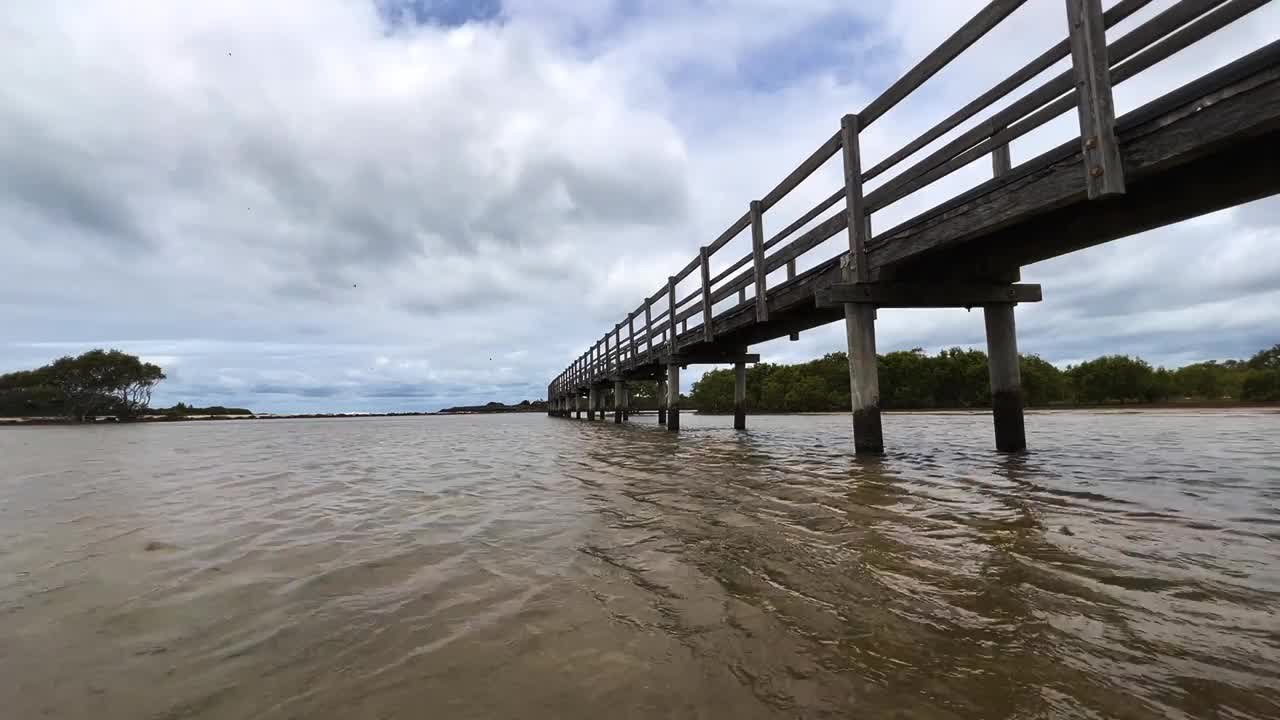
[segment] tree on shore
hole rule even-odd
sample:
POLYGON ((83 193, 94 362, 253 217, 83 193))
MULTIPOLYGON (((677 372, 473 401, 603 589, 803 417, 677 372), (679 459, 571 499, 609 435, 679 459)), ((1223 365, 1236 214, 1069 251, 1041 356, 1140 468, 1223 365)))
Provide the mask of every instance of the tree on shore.
POLYGON ((166 377, 160 367, 120 351, 95 349, 77 356, 62 357, 38 369, 0 375, 0 414, 34 415, 55 413, 80 421, 93 415, 109 414, 124 418, 132 418, 147 409, 155 385, 166 377))
MULTIPOLYGON (((1059 404, 1098 404, 1164 401, 1174 399, 1269 401, 1280 400, 1280 344, 1245 361, 1236 360, 1196 363, 1174 371, 1154 367, 1144 360, 1123 355, 1104 356, 1061 369, 1034 355, 1019 356, 1024 402, 1029 408, 1059 404)), ((949 348, 931 356, 919 348, 879 356, 880 406, 886 409, 967 408, 987 407, 990 402, 988 359, 983 351, 949 348)), ((775 412, 846 410, 850 407, 848 370, 845 353, 836 352, 810 362, 791 365, 761 363, 748 369, 747 406, 756 411, 775 412)), ((729 412, 733 406, 734 371, 720 368, 709 372, 694 384, 689 400, 696 409, 711 412, 729 412)))

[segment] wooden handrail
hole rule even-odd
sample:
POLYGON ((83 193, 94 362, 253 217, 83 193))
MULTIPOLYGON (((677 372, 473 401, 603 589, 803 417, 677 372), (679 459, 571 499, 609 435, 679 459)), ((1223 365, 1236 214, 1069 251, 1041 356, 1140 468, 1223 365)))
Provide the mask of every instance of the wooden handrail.
MULTIPOLYGON (((1067 57, 1070 52, 1069 40, 1064 39, 1023 67, 927 131, 864 172, 862 181, 867 182, 881 174, 1001 99, 1057 62, 1067 57)), ((1104 25, 1110 27, 1124 20, 1153 0, 1123 0, 1104 13, 1104 25)))
MULTIPOLYGON (((762 243, 760 216, 775 206, 845 147, 841 132, 837 131, 688 263, 668 279, 668 283, 627 314, 625 347, 619 323, 550 383, 549 392, 572 383, 596 382, 602 375, 618 372, 658 352, 673 353, 688 336, 677 328, 680 322, 706 340, 712 340, 712 306, 757 284, 757 320, 767 318, 765 279, 768 273, 787 265, 789 281, 793 276, 796 259, 848 227, 848 210, 841 210, 821 220, 770 255, 770 251, 847 198, 850 181, 762 243), (709 275, 710 257, 754 224, 752 249, 713 277, 709 275), (698 288, 677 302, 675 286, 701 268, 702 278, 698 288), (701 323, 688 327, 688 321, 702 314, 701 323)), ((1075 71, 1068 69, 1043 82, 861 197, 865 215, 885 208, 988 154, 1006 158, 1009 143, 1078 106, 1075 71)), ((1116 86, 1266 4, 1271 0, 1180 0, 1105 47, 1105 82, 1116 86)), ((992 0, 855 116, 859 131, 875 122, 1019 8, 1027 0, 992 0)), ((878 177, 996 103, 1071 53, 1070 39, 1060 41, 956 111, 857 176, 863 184, 878 177)), ((1094 24, 1110 28, 1150 4, 1151 0, 1121 0, 1099 16, 1096 3, 1091 11, 1094 24)))
POLYGON ((992 0, 966 23, 867 106, 859 115, 860 127, 866 128, 895 106, 1023 4, 1027 0, 992 0))

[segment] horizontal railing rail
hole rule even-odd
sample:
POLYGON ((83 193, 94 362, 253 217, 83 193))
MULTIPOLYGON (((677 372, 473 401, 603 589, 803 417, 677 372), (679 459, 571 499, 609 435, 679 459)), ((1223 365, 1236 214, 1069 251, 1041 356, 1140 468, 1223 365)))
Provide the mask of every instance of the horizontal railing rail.
POLYGON ((1103 12, 1097 0, 1067 0, 1068 36, 864 171, 860 167, 858 134, 888 113, 1029 0, 993 0, 859 112, 844 119, 841 126, 796 167, 661 286, 548 384, 549 395, 566 394, 617 376, 631 368, 675 355, 683 345, 715 340, 715 306, 737 295, 733 312, 754 304, 757 322, 768 319, 768 275, 786 267, 787 282, 796 277, 796 260, 842 231, 850 232, 851 267, 862 280, 869 271, 865 254, 871 216, 988 155, 1004 157, 1013 141, 1076 109, 1081 115, 1081 142, 1086 159, 1090 196, 1123 191, 1123 169, 1107 162, 1109 128, 1090 88, 1105 87, 1108 104, 1111 89, 1267 4, 1271 0, 1179 0, 1108 44, 1102 33, 1140 12, 1152 0, 1120 0, 1103 12), (763 236, 763 217, 839 154, 845 157, 845 183, 766 240, 763 236), (897 168, 1067 58, 1072 64, 912 163, 864 195, 861 186, 897 168), (750 233, 753 248, 712 275, 709 268, 717 253, 744 233, 750 233), (698 287, 681 298, 677 285, 694 276, 698 287), (1099 45, 1104 46, 1102 67, 1091 66, 1099 45), (823 218, 843 200, 846 206, 823 218))

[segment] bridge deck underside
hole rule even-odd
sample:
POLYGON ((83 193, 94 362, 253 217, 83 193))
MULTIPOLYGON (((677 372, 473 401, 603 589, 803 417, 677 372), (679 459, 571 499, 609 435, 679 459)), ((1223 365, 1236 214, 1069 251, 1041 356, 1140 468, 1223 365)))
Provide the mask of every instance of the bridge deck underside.
MULTIPOLYGON (((1242 62, 1231 64, 1118 119, 1117 125, 1127 186, 1126 194, 1103 200, 1088 200, 1080 146, 1076 141, 1060 146, 915 218, 875 235, 867 249, 871 279, 883 281, 930 282, 988 280, 1007 275, 1021 266, 1278 193, 1280 185, 1280 47, 1272 46, 1242 62)), ((768 322, 756 322, 754 299, 723 312, 713 318, 714 342, 706 342, 702 326, 676 336, 677 355, 698 362, 728 361, 748 346, 843 319, 843 307, 817 307, 814 291, 841 281, 838 255, 767 291, 768 322)), ((666 344, 643 350, 611 378, 660 380, 671 350, 666 344)), ((845 213, 839 213, 808 231, 830 237, 845 230, 845 213)))

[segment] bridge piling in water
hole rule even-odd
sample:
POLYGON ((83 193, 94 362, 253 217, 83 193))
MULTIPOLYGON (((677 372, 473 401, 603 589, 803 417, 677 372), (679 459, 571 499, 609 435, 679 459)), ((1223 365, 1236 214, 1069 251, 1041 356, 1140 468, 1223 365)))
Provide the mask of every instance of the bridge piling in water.
POLYGON ((613 400, 614 418, 615 425, 623 423, 623 407, 624 383, 620 380, 616 380, 614 384, 613 400))
POLYGON ((658 381, 656 391, 658 408, 657 406, 658 425, 667 425, 667 383, 664 378, 663 380, 658 381))
POLYGON ((746 430, 746 367, 745 362, 735 362, 734 369, 735 375, 734 398, 734 430, 746 430))
POLYGON ((1026 450, 1026 441, 1014 309, 1013 303, 990 304, 983 308, 986 334, 996 447, 998 451, 1013 452, 1026 450))
POLYGON ((596 419, 597 391, 596 386, 593 385, 588 388, 588 420, 593 421, 596 419))
POLYGON ((667 430, 673 432, 678 432, 680 427, 680 366, 675 360, 666 365, 667 377, 666 383, 668 392, 667 401, 667 430))

